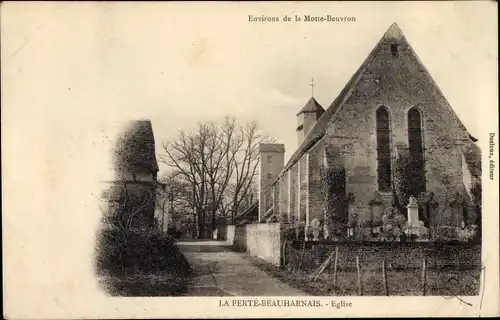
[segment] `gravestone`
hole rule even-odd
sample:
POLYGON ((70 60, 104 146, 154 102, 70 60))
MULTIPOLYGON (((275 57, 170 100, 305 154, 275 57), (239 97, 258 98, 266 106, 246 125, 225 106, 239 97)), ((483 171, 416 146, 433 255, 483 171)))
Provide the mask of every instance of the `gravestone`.
POLYGON ((370 207, 372 224, 376 226, 380 226, 382 223, 382 217, 384 214, 383 202, 378 192, 375 192, 372 200, 368 203, 370 207))
POLYGON ((323 238, 326 240, 328 240, 330 235, 329 234, 329 228, 327 222, 325 222, 323 226, 323 238))
POLYGON ((312 232, 313 238, 312 240, 315 241, 319 241, 319 237, 321 228, 321 223, 319 219, 318 218, 314 218, 311 222, 310 227, 312 232))
POLYGON ((417 200, 413 195, 409 197, 409 202, 407 206, 408 212, 408 226, 410 227, 414 227, 418 226, 418 210, 419 206, 418 205, 417 200))

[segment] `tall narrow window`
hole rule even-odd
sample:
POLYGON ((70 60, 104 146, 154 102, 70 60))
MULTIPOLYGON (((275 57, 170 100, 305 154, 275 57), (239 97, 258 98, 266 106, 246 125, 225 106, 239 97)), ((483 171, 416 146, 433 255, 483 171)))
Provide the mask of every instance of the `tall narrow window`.
POLYGON ((377 109, 376 114, 377 145, 378 174, 378 183, 380 191, 391 191, 391 156, 390 133, 390 123, 389 114, 387 110, 383 105, 377 109))
POLYGON ((425 192, 425 176, 424 153, 421 115, 418 109, 413 108, 408 111, 408 132, 409 150, 411 174, 410 175, 410 185, 412 188, 413 193, 425 192))

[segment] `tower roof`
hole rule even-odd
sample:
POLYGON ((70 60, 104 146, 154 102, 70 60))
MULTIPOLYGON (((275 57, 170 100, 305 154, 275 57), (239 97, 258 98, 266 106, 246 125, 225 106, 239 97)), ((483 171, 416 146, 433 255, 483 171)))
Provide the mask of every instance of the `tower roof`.
POLYGON ((314 97, 311 97, 307 103, 305 105, 299 112, 297 115, 308 112, 316 112, 320 111, 321 113, 325 111, 323 107, 316 101, 314 97))

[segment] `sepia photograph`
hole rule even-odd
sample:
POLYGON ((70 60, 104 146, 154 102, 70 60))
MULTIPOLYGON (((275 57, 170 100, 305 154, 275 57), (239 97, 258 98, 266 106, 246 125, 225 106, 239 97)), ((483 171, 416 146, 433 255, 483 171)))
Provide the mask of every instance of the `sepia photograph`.
POLYGON ((296 134, 298 147, 285 163, 285 145, 261 129, 257 122, 243 123, 233 116, 217 121, 203 120, 165 140, 156 142, 151 119, 132 122, 117 142, 115 176, 103 195, 103 229, 96 269, 108 291, 120 295, 214 295, 218 296, 263 295, 279 296, 316 295, 443 295, 461 291, 459 278, 468 280, 467 295, 479 295, 481 265, 481 151, 474 136, 468 131, 418 57, 397 23, 393 23, 337 96, 325 109, 314 97, 314 79, 310 82, 311 95, 303 106, 290 107, 289 114, 296 112, 297 126, 288 129, 296 134), (161 144, 161 153, 156 157, 156 143, 161 144), (158 163, 163 163, 165 170, 160 172, 158 163))
POLYGON ((497 171, 498 73, 496 2, 315 2, 251 3, 71 2, 18 3, 2 2, 2 153, 4 269, 4 317, 15 319, 41 318, 234 317, 457 316, 498 315, 498 175, 497 171))

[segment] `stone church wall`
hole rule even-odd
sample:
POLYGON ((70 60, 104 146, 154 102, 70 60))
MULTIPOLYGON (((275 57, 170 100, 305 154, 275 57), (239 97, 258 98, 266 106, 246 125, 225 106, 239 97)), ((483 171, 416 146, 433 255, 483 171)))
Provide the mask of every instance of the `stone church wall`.
POLYGON ((279 210, 280 216, 285 215, 287 220, 289 219, 288 204, 288 175, 286 174, 280 178, 279 183, 279 210))
MULTIPOLYGON (((336 146, 343 157, 347 178, 347 192, 353 192, 355 196, 355 205, 361 217, 369 217, 370 213, 368 203, 378 189, 377 173, 376 109, 383 104, 389 111, 391 124, 391 145, 394 153, 396 144, 408 148, 408 110, 416 105, 420 109, 423 122, 424 150, 427 192, 434 192, 440 208, 445 208, 445 200, 457 191, 464 195, 462 176, 461 149, 469 140, 467 132, 451 109, 431 78, 419 64, 415 56, 409 54, 409 47, 404 43, 400 43, 398 57, 394 57, 390 51, 390 42, 386 42, 381 48, 372 62, 362 75, 358 83, 345 103, 330 122, 325 143, 336 146)), ((451 220, 451 210, 447 209, 435 218, 445 224, 451 220)), ((390 203, 390 196, 384 198, 390 203)))
POLYGON ((373 149, 376 149, 375 144, 370 141, 370 133, 360 128, 359 133, 356 133, 356 124, 351 127, 343 126, 341 132, 329 133, 324 140, 326 145, 331 149, 327 157, 337 157, 342 159, 329 159, 328 161, 337 163, 345 168, 346 174, 346 194, 353 193, 356 201, 352 204, 353 210, 358 216, 358 220, 363 223, 371 220, 371 212, 368 203, 370 202, 378 188, 377 181, 376 155, 373 149))
POLYGON ((321 170, 323 165, 322 161, 324 156, 324 145, 322 141, 319 141, 308 153, 308 179, 309 185, 308 192, 308 196, 309 216, 311 220, 315 218, 322 220, 324 219, 324 199, 321 188, 321 170))
POLYGON ((424 199, 431 191, 438 206, 430 220, 433 225, 458 226, 464 217, 460 207, 450 208, 449 203, 455 201, 470 209, 472 205, 463 180, 470 172, 480 178, 480 172, 464 163, 464 153, 469 160, 480 157, 478 149, 473 146, 466 130, 427 71, 404 39, 396 34, 386 38, 381 42, 350 90, 328 124, 325 136, 293 165, 266 194, 264 198, 266 211, 273 207, 277 219, 283 213, 304 222, 310 222, 314 217, 323 218, 324 210, 324 201, 321 188, 321 173, 324 168, 339 166, 345 169, 346 179, 346 194, 352 193, 355 198, 348 211, 357 215, 358 224, 367 225, 373 218, 369 202, 377 196, 382 202, 381 213, 392 204, 392 190, 379 190, 378 179, 378 160, 376 126, 376 110, 383 105, 389 111, 390 127, 390 140, 392 159, 391 172, 395 171, 395 161, 398 155, 408 153, 408 111, 415 107, 421 114, 426 191, 416 196, 422 205, 424 199), (398 45, 396 52, 392 51, 394 43, 398 45))
POLYGON ((306 221, 307 207, 306 205, 307 201, 308 193, 307 188, 308 190, 307 173, 307 160, 305 155, 298 162, 299 180, 298 182, 300 190, 299 193, 299 204, 298 208, 299 212, 298 215, 300 221, 306 221))
POLYGON ((288 181, 289 185, 288 184, 289 192, 289 205, 287 210, 288 210, 290 216, 290 220, 293 221, 298 218, 297 217, 297 166, 295 165, 291 167, 287 173, 288 177, 288 181))

